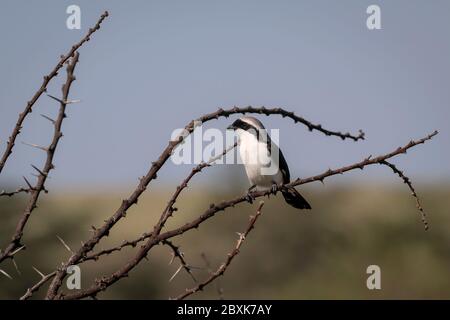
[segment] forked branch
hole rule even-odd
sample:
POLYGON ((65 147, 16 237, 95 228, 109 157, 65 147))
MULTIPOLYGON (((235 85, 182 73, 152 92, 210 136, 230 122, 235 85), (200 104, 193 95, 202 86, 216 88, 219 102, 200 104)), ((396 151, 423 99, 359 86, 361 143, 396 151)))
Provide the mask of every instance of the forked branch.
MULTIPOLYGON (((89 288, 77 293, 65 295, 60 294, 55 298, 64 299, 78 299, 95 295, 101 291, 105 290, 110 286, 122 278, 128 276, 129 272, 143 259, 154 246, 162 241, 181 235, 190 230, 198 228, 200 224, 214 216, 215 214, 228 208, 247 201, 246 195, 231 200, 223 201, 217 204, 211 204, 210 207, 197 218, 181 227, 158 234, 159 233, 152 232, 144 245, 142 245, 134 257, 121 268, 109 276, 104 276, 89 288)), ((437 130, 431 134, 421 139, 415 141, 411 141, 406 145, 386 154, 374 158, 369 157, 357 163, 332 170, 330 169, 320 174, 304 179, 297 179, 289 184, 277 186, 279 191, 282 188, 290 186, 294 187, 300 185, 319 181, 323 182, 327 178, 353 170, 359 169, 363 169, 367 166, 375 164, 379 164, 386 160, 405 153, 411 148, 429 140, 437 134, 437 130)), ((270 194, 273 191, 258 191, 252 193, 253 198, 263 197, 270 194)))
POLYGON ((48 147, 44 148, 46 155, 46 160, 42 170, 33 165, 32 166, 37 173, 37 181, 36 185, 31 187, 29 182, 25 179, 29 185, 30 198, 18 222, 14 233, 10 242, 5 249, 0 254, 0 263, 6 259, 12 258, 19 248, 25 248, 21 241, 25 227, 32 213, 37 206, 38 199, 42 191, 46 191, 45 186, 46 181, 50 172, 54 168, 53 161, 54 155, 59 142, 62 136, 62 125, 63 121, 66 116, 66 101, 68 97, 72 83, 75 80, 74 71, 79 58, 78 52, 74 52, 73 57, 68 61, 67 69, 67 76, 66 81, 62 88, 63 101, 61 101, 58 116, 53 125, 54 128, 52 141, 48 147))
POLYGON ((94 32, 100 29, 101 24, 106 17, 110 14, 106 11, 100 16, 100 18, 94 27, 89 29, 88 33, 78 43, 74 44, 68 52, 64 55, 62 55, 58 63, 49 74, 44 76, 41 86, 31 99, 27 104, 23 112, 19 114, 19 117, 9 138, 4 152, 0 159, 0 173, 1 173, 9 157, 12 153, 13 148, 17 137, 20 133, 25 119, 32 111, 33 106, 43 93, 46 92, 48 84, 53 78, 57 76, 59 71, 63 66, 66 61, 73 56, 76 51, 86 42, 90 40, 90 38, 94 32))
POLYGON ((201 291, 209 284, 224 274, 231 263, 235 257, 239 254, 241 246, 248 235, 254 227, 257 220, 261 214, 261 211, 264 203, 262 200, 259 205, 255 215, 250 217, 249 225, 248 226, 244 233, 238 233, 239 237, 235 246, 233 250, 229 253, 228 253, 226 261, 214 272, 207 279, 196 286, 190 289, 186 289, 186 291, 175 298, 177 300, 181 300, 199 291, 201 291))
MULTIPOLYGON (((249 106, 244 108, 235 107, 225 110, 221 108, 214 112, 204 115, 185 126, 183 135, 181 135, 175 140, 171 140, 157 160, 152 165, 146 175, 141 178, 137 187, 127 199, 123 200, 121 205, 111 217, 105 221, 102 227, 95 229, 91 238, 82 245, 63 265, 58 271, 49 288, 47 295, 47 299, 54 299, 65 275, 68 266, 77 264, 85 258, 90 251, 99 243, 101 239, 107 236, 116 223, 126 216, 128 209, 138 202, 138 199, 147 188, 151 181, 157 178, 157 173, 170 157, 175 148, 189 135, 193 132, 198 124, 207 122, 222 117, 228 117, 234 114, 238 114, 255 113, 267 115, 278 115, 291 118, 294 122, 304 124, 310 131, 317 130, 328 136, 336 136, 342 139, 350 139, 357 141, 364 138, 364 134, 361 130, 358 135, 353 135, 325 129, 320 125, 313 124, 301 117, 297 116, 293 113, 280 108, 273 108, 269 109, 264 107, 257 108, 249 106)), ((152 232, 153 236, 157 236, 164 225, 165 221, 170 214, 171 209, 169 206, 169 211, 162 214, 159 221, 152 232)), ((98 282, 103 286, 104 280, 98 282)), ((144 257, 141 257, 137 260, 139 261, 144 257)))

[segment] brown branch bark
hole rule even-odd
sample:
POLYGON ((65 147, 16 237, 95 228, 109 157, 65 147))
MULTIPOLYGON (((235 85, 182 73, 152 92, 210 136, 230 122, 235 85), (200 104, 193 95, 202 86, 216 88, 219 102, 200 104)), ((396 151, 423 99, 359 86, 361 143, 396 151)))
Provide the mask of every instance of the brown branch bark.
POLYGON ((417 194, 415 189, 412 184, 411 179, 404 174, 404 172, 399 169, 393 164, 387 161, 381 161, 380 164, 387 166, 396 174, 399 176, 408 187, 410 189, 412 197, 414 198, 416 202, 416 206, 420 213, 422 222, 424 225, 425 230, 428 230, 429 226, 426 216, 426 214, 423 208, 420 200, 417 194))
POLYGON ((13 191, 10 192, 3 190, 0 192, 0 197, 2 196, 11 197, 20 193, 28 193, 32 190, 29 188, 25 188, 21 187, 13 191))
POLYGON ((46 283, 51 279, 53 278, 56 273, 56 271, 53 272, 48 274, 43 277, 41 277, 41 280, 31 287, 27 289, 26 293, 21 297, 20 296, 20 300, 27 300, 32 297, 33 293, 37 292, 40 288, 42 286, 46 283))
MULTIPOLYGON (((197 218, 190 222, 178 228, 159 234, 152 233, 147 241, 139 250, 136 255, 121 268, 109 276, 105 276, 97 280, 96 283, 89 288, 79 292, 63 296, 62 294, 52 296, 52 298, 65 299, 79 299, 95 295, 104 290, 122 278, 127 277, 129 272, 144 258, 145 258, 152 247, 160 242, 174 237, 183 234, 188 231, 199 227, 199 225, 219 212, 243 202, 247 201, 246 195, 227 201, 223 201, 218 204, 211 204, 209 208, 197 218)), ((380 163, 398 155, 406 153, 411 148, 432 139, 438 132, 436 131, 431 134, 421 139, 415 141, 411 141, 406 145, 386 154, 375 157, 376 158, 369 157, 357 163, 332 170, 330 169, 320 174, 304 179, 297 179, 287 185, 278 185, 278 191, 285 187, 293 187, 317 181, 323 182, 326 178, 357 169, 363 169, 367 166, 380 163)), ((253 198, 263 197, 270 194, 273 191, 258 191, 252 193, 253 198)))
POLYGON ((25 227, 34 209, 37 208, 37 203, 41 192, 45 190, 45 183, 48 177, 49 173, 54 167, 53 160, 56 149, 60 140, 63 135, 61 130, 63 121, 66 116, 66 103, 70 90, 72 84, 75 79, 74 72, 79 56, 78 52, 75 52, 73 58, 69 60, 67 68, 67 78, 65 83, 62 88, 62 100, 60 104, 59 113, 54 125, 53 138, 49 146, 45 148, 46 156, 46 160, 42 170, 32 165, 34 169, 38 172, 37 184, 30 190, 30 198, 19 221, 18 222, 14 233, 10 242, 5 249, 0 254, 0 263, 8 258, 12 258, 18 248, 24 247, 21 241, 25 227))
MULTIPOLYGON (((140 196, 144 192, 151 181, 157 178, 157 174, 160 169, 170 157, 175 148, 184 140, 186 136, 192 133, 198 123, 204 123, 222 117, 228 117, 234 114, 239 114, 252 113, 263 114, 268 116, 277 114, 282 116, 291 118, 296 123, 301 123, 306 126, 311 131, 316 130, 328 136, 336 136, 342 139, 350 139, 357 141, 364 138, 364 133, 360 130, 359 135, 353 135, 325 129, 319 124, 314 124, 301 117, 297 116, 293 113, 280 108, 276 108, 268 109, 264 107, 258 108, 249 106, 242 108, 236 107, 226 110, 220 108, 215 112, 204 115, 197 119, 190 122, 185 128, 185 136, 179 136, 177 140, 170 141, 168 145, 157 160, 152 165, 147 174, 140 179, 140 182, 129 198, 123 200, 121 205, 117 210, 110 218, 106 220, 102 227, 95 230, 93 235, 88 241, 83 244, 75 254, 71 256, 67 262, 59 269, 48 290, 46 299, 54 299, 62 283, 62 279, 66 274, 66 270, 68 266, 77 264, 98 244, 103 237, 108 236, 110 230, 116 223, 126 216, 127 210, 132 206, 137 203, 140 196)), ((154 234, 158 234, 164 224, 165 217, 163 213, 160 220, 154 229, 154 234)))
POLYGON ((220 266, 215 272, 211 274, 209 278, 199 284, 195 287, 190 289, 186 289, 186 291, 175 298, 175 300, 181 300, 197 292, 201 291, 209 284, 224 274, 230 265, 233 260, 239 253, 242 245, 248 235, 254 227, 257 220, 261 214, 261 211, 264 203, 262 200, 259 205, 255 215, 250 217, 249 225, 248 226, 244 233, 240 234, 235 247, 230 253, 228 253, 226 261, 222 264, 220 266))
POLYGON ((9 157, 12 153, 13 148, 17 137, 20 133, 23 123, 25 119, 32 111, 33 106, 40 97, 46 91, 48 83, 55 77, 68 59, 73 56, 76 51, 86 42, 90 40, 90 38, 95 31, 99 29, 101 24, 105 18, 109 15, 107 11, 105 11, 100 18, 94 27, 89 29, 88 33, 77 43, 73 45, 67 54, 61 56, 61 58, 57 64, 51 72, 43 77, 43 82, 38 90, 27 104, 23 112, 19 114, 19 117, 16 123, 11 135, 8 140, 6 148, 0 160, 0 173, 1 173, 9 157))

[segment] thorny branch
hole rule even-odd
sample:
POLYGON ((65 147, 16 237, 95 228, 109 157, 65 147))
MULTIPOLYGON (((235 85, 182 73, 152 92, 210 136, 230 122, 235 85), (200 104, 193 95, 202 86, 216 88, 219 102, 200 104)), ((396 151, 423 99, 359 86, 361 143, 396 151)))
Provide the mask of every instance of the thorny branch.
POLYGON ((60 60, 51 72, 43 77, 43 82, 38 90, 27 104, 23 112, 19 114, 19 117, 16 123, 11 135, 8 140, 6 148, 0 160, 0 173, 1 173, 9 157, 12 153, 13 148, 17 137, 20 133, 23 123, 25 119, 32 111, 33 106, 43 93, 47 91, 47 86, 52 79, 57 76, 59 71, 67 60, 74 55, 74 54, 85 42, 89 41, 92 34, 100 28, 101 24, 106 17, 110 14, 106 11, 100 16, 100 18, 94 27, 89 29, 88 33, 77 43, 73 45, 67 54, 61 56, 60 60))
POLYGON ((41 276, 41 280, 27 290, 25 294, 19 299, 21 300, 25 300, 30 299, 34 292, 35 292, 39 290, 42 285, 43 285, 51 279, 56 273, 56 271, 53 272, 43 276, 41 276))
MULTIPOLYGON (((200 226, 203 222, 213 217, 217 213, 249 200, 246 195, 211 205, 197 218, 177 228, 163 232, 167 220, 178 210, 175 206, 177 199, 193 177, 225 154, 231 149, 226 149, 214 159, 194 167, 173 193, 153 230, 132 241, 124 241, 121 245, 95 253, 91 252, 103 238, 107 237, 116 223, 125 217, 129 208, 133 206, 152 181, 156 179, 159 171, 170 157, 177 146, 193 133, 198 124, 233 115, 251 113, 269 116, 278 115, 292 119, 296 123, 301 123, 311 131, 317 130, 327 136, 332 136, 355 141, 364 140, 364 133, 360 130, 358 134, 345 133, 326 129, 282 108, 247 107, 222 108, 204 115, 186 125, 183 133, 174 140, 170 141, 157 160, 153 162, 146 175, 141 178, 139 184, 127 199, 123 200, 121 205, 109 219, 99 228, 92 227, 93 235, 76 250, 72 251, 64 241, 58 238, 71 253, 71 257, 56 270, 46 275, 35 269, 42 278, 28 290, 20 299, 28 299, 45 284, 51 280, 45 299, 78 299, 88 297, 95 298, 98 293, 105 290, 119 280, 127 276, 148 254, 155 245, 162 244, 170 247, 174 255, 181 263, 179 270, 184 269, 196 280, 192 273, 192 267, 188 264, 179 248, 173 244, 172 239, 200 226), (65 295, 59 292, 68 267, 90 260, 98 260, 101 256, 116 252, 127 246, 134 247, 144 242, 138 249, 135 255, 118 270, 110 275, 97 279, 91 287, 81 291, 65 295)), ((109 15, 105 12, 79 43, 75 44, 67 54, 62 56, 55 68, 45 77, 41 86, 29 102, 24 111, 20 114, 0 161, 0 173, 1 173, 11 153, 26 117, 30 114, 35 103, 46 90, 48 83, 54 78, 65 63, 69 62, 67 70, 67 81, 63 88, 63 98, 48 96, 61 104, 58 118, 54 120, 45 115, 41 115, 54 125, 54 135, 51 144, 47 147, 26 143, 31 146, 44 150, 48 155, 43 169, 32 166, 36 171, 38 179, 35 187, 24 177, 28 188, 19 188, 12 192, 0 191, 0 196, 11 196, 21 193, 30 194, 30 199, 17 225, 13 238, 5 250, 0 252, 0 262, 8 258, 13 259, 14 255, 25 248, 21 243, 23 232, 30 215, 36 207, 39 196, 42 191, 46 192, 45 183, 49 173, 54 168, 52 161, 58 142, 62 135, 61 127, 65 114, 66 105, 75 102, 67 99, 71 83, 74 79, 73 71, 78 60, 78 50, 100 26, 104 19, 109 15)), ((276 186, 275 190, 252 192, 252 198, 264 197, 288 187, 293 187, 317 181, 323 182, 326 178, 375 164, 387 166, 402 179, 412 192, 426 229, 428 226, 422 206, 410 179, 399 169, 387 160, 407 152, 407 150, 430 139, 436 135, 436 131, 426 137, 409 143, 391 152, 374 158, 369 157, 359 162, 336 169, 330 169, 320 174, 307 178, 295 180, 288 184, 276 186)), ((240 237, 234 249, 227 257, 226 261, 204 281, 177 297, 182 299, 201 290, 223 274, 237 254, 245 238, 252 229, 261 212, 263 202, 261 202, 255 216, 251 217, 248 228, 240 237)))
MULTIPOLYGON (((277 114, 282 116, 287 117, 308 127, 310 131, 317 130, 328 136, 336 136, 342 139, 352 139, 356 141, 364 138, 364 134, 361 130, 359 134, 355 136, 348 133, 343 133, 336 131, 332 131, 325 129, 320 125, 313 124, 301 117, 297 116, 293 113, 280 108, 273 108, 269 109, 264 107, 258 108, 249 106, 242 108, 236 107, 226 110, 221 108, 214 112, 204 115, 197 119, 192 121, 185 127, 183 136, 182 134, 175 140, 170 141, 168 145, 157 160, 153 163, 147 174, 140 179, 140 182, 129 198, 123 200, 121 205, 111 217, 107 219, 102 227, 95 230, 93 236, 79 248, 77 252, 68 259, 58 271, 50 286, 46 297, 49 299, 54 299, 65 275, 67 267, 78 263, 95 247, 102 238, 108 235, 112 227, 126 215, 128 209, 138 202, 140 195, 144 192, 151 181, 157 178, 157 173, 169 158, 176 147, 183 142, 186 137, 191 134, 199 123, 204 123, 222 117, 228 117, 234 114, 239 114, 254 113, 263 114, 268 116, 277 114)), ((164 225, 167 216, 171 215, 171 209, 169 206, 169 210, 162 215, 153 232, 153 236, 157 235, 164 225)), ((143 257, 138 257, 135 262, 130 262, 129 266, 131 270, 143 257)), ((120 274, 124 277, 127 272, 124 272, 120 274)), ((103 282, 99 280, 100 286, 103 286, 103 282)))
POLYGON ((238 255, 240 251, 239 251, 244 241, 253 228, 257 220, 261 214, 261 211, 264 203, 262 200, 259 205, 255 215, 250 217, 249 225, 248 226, 244 233, 238 233, 239 238, 234 249, 229 253, 228 253, 226 261, 222 264, 220 266, 215 272, 211 274, 209 278, 199 284, 195 287, 187 290, 174 299, 181 300, 195 293, 204 289, 204 287, 211 283, 216 279, 224 274, 234 258, 238 255))
MULTIPOLYGON (((224 149, 222 153, 210 158, 207 162, 203 162, 193 168, 187 178, 183 182, 176 190, 174 194, 169 201, 169 205, 173 207, 173 205, 180 194, 182 190, 186 188, 188 183, 192 178, 196 174, 200 172, 204 168, 212 165, 216 161, 218 160, 231 150, 237 146, 237 142, 231 146, 224 149)), ((121 244, 115 247, 107 249, 104 249, 96 253, 92 253, 88 254, 81 259, 80 263, 91 260, 97 261, 101 256, 108 255, 112 253, 120 251, 126 247, 134 247, 140 242, 150 237, 153 233, 145 233, 140 237, 131 241, 124 240, 121 244)), ((56 272, 52 272, 44 281, 41 280, 32 287, 28 289, 26 294, 21 298, 26 299, 30 298, 32 292, 36 291, 56 274, 56 272), (32 291, 29 293, 30 289, 32 291)), ((190 274, 192 278, 196 281, 193 275, 189 270, 193 268, 187 265, 182 256, 181 252, 179 252, 178 256, 186 271, 190 274)), ((96 228, 93 226, 91 228, 95 233, 96 228)), ((174 207, 171 211, 177 211, 174 207)), ((170 243, 167 239, 166 244, 170 243)), ((172 245, 174 250, 175 246, 172 245)))
MULTIPOLYGON (((62 88, 62 101, 60 102, 60 106, 58 116, 54 123, 53 139, 48 147, 44 148, 46 155, 46 160, 42 170, 33 165, 32 166, 38 173, 36 186, 30 187, 30 198, 18 223, 17 224, 15 231, 10 242, 7 246, 5 250, 0 253, 0 263, 8 258, 12 258, 17 251, 18 248, 24 248, 25 246, 20 243, 23 235, 24 229, 31 214, 36 207, 37 209, 37 202, 42 191, 45 191, 45 183, 48 177, 50 171, 54 168, 53 161, 54 155, 60 139, 63 135, 61 130, 63 121, 66 116, 65 112, 66 108, 66 103, 72 83, 75 79, 74 72, 75 67, 78 61, 79 55, 76 51, 68 62, 67 69, 67 78, 65 83, 62 88)), ((28 184, 30 183, 25 179, 28 184)))
POLYGON ((0 193, 0 197, 3 196, 11 197, 17 194, 22 193, 28 193, 33 189, 20 187, 14 191, 8 192, 4 190, 3 189, 0 193))
POLYGON ((387 166, 396 174, 403 180, 404 184, 406 184, 410 190, 411 194, 414 198, 416 202, 416 206, 419 211, 421 215, 421 219, 424 225, 426 231, 429 228, 425 212, 422 206, 419 198, 415 190, 409 177, 406 176, 403 171, 399 170, 395 165, 385 160, 380 162, 380 164, 387 166))
POLYGON ((170 279, 169 282, 173 280, 173 279, 178 273, 181 268, 182 268, 190 275, 194 282, 197 282, 197 280, 194 276, 192 272, 193 267, 189 265, 186 261, 184 255, 181 251, 179 247, 175 245, 169 240, 166 240, 162 242, 162 243, 170 247, 172 251, 173 255, 169 265, 174 261, 175 257, 179 260, 181 264, 180 267, 170 279))
MULTIPOLYGON (((210 158, 207 162, 203 162, 199 164, 192 169, 189 174, 177 188, 173 195, 172 195, 164 212, 164 216, 165 222, 171 216, 166 213, 170 212, 171 214, 179 209, 173 207, 179 196, 184 189, 187 188, 188 184, 193 177, 197 174, 201 172, 205 168, 211 166, 213 163, 221 158, 238 145, 236 141, 232 146, 224 149, 222 153, 210 158)), ((118 252, 125 247, 134 247, 140 242, 148 238, 154 233, 151 232, 142 234, 139 238, 131 241, 124 240, 120 245, 108 249, 104 249, 96 253, 87 254, 82 260, 82 262, 89 260, 98 260, 99 256, 108 255, 114 252, 118 252)), ((91 228, 95 231, 95 227, 91 228)))
MULTIPOLYGON (((201 223, 214 216, 217 212, 222 211, 237 204, 248 201, 245 195, 228 201, 223 201, 218 204, 211 204, 209 208, 197 218, 190 222, 180 227, 160 234, 156 233, 152 234, 144 245, 142 245, 136 255, 121 268, 109 276, 105 276, 97 280, 96 283, 86 290, 67 295, 60 294, 55 298, 62 299, 78 299, 95 295, 101 291, 105 290, 110 286, 122 278, 128 276, 128 274, 148 253, 153 246, 165 240, 182 234, 188 231, 199 227, 201 223)), ((411 141, 406 145, 386 154, 373 158, 369 157, 357 163, 334 170, 330 169, 321 174, 304 179, 297 179, 289 184, 278 186, 278 190, 284 187, 292 186, 292 187, 316 181, 323 182, 326 178, 353 170, 358 169, 362 169, 367 166, 379 163, 398 155, 406 153, 408 149, 423 143, 436 135, 436 131, 426 137, 415 141, 411 141)), ((260 191, 252 193, 253 198, 269 195, 271 191, 260 191)))

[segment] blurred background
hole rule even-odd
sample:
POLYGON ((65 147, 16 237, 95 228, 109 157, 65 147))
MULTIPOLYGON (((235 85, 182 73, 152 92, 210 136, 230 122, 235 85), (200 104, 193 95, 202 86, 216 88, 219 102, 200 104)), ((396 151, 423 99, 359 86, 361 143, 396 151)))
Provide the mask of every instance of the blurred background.
MULTIPOLYGON (((283 107, 331 130, 356 132, 363 128, 367 140, 355 143, 317 134, 278 116, 260 118, 268 128, 280 129, 280 144, 294 177, 306 177, 397 148, 436 129, 441 132, 434 140, 392 160, 413 180, 428 215, 431 229, 425 233, 408 188, 386 168, 377 166, 299 188, 314 208, 310 213, 299 212, 287 206, 280 197, 266 199, 263 215, 222 280, 194 297, 216 299, 220 288, 225 298, 271 298, 275 299, 352 298, 450 298, 450 247, 449 243, 450 155, 449 109, 450 45, 450 3, 446 1, 375 1, 381 8, 381 30, 368 30, 366 9, 374 1, 132 1, 50 1, 30 2, 9 0, 0 3, 0 36, 3 43, 0 64, 0 149, 1 153, 19 113, 59 58, 93 26, 104 9, 111 13, 99 31, 82 47, 70 98, 83 100, 69 107, 48 188, 27 226, 24 239, 27 249, 16 258, 21 275, 9 261, 0 266, 14 278, 0 277, 0 299, 16 299, 39 278, 32 265, 46 274, 68 258, 68 253, 55 236, 60 236, 74 249, 89 237, 91 225, 100 226, 130 193, 166 145, 174 129, 218 107, 247 106, 283 107), (373 264, 381 266, 382 290, 366 289, 366 267, 373 264), (66 8, 73 3, 81 7, 81 30, 66 29, 66 8)), ((199 229, 176 239, 199 280, 209 275, 201 253, 205 254, 213 270, 224 261, 257 205, 243 204, 210 220, 199 229)), ((112 287, 98 298, 147 299, 173 297, 192 285, 192 279, 182 271, 169 283, 179 264, 169 265, 170 249, 160 246, 127 278, 112 287)), ((190 188, 181 197, 176 215, 167 227, 179 226, 200 214, 210 203, 242 195, 249 186, 240 165, 218 165, 195 177, 190 188)), ((178 183, 187 175, 193 165, 175 165, 169 161, 141 200, 98 249, 138 237, 143 232, 151 229, 178 183)), ((43 95, 28 118, 13 153, 0 178, 0 189, 13 190, 23 185, 22 175, 34 182, 30 165, 42 166, 45 154, 20 142, 48 145, 53 129, 39 114, 56 115, 58 105, 43 95)), ((0 247, 5 248, 27 199, 26 195, 12 198, 0 197, 0 247)), ((82 266, 82 287, 89 286, 94 278, 116 270, 134 252, 134 248, 82 266)), ((48 93, 59 96, 64 72, 48 86, 48 93)), ((205 127, 223 129, 236 117, 209 122, 205 127)))

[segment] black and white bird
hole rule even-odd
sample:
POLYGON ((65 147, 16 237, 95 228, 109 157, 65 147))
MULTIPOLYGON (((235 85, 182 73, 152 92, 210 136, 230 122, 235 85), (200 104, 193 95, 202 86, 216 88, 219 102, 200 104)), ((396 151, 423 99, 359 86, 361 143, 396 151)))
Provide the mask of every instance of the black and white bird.
MULTIPOLYGON (((235 131, 239 141, 239 151, 241 159, 246 171, 246 173, 251 185, 248 195, 250 201, 252 200, 250 192, 255 189, 258 191, 277 190, 277 185, 286 184, 290 183, 290 174, 288 166, 283 154, 279 148, 271 139, 262 123, 254 117, 245 116, 233 122, 227 129, 235 131)), ((281 190, 286 202, 297 209, 311 209, 310 205, 300 193, 293 187, 282 187, 281 190)))

